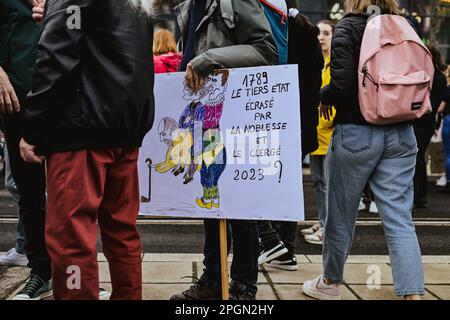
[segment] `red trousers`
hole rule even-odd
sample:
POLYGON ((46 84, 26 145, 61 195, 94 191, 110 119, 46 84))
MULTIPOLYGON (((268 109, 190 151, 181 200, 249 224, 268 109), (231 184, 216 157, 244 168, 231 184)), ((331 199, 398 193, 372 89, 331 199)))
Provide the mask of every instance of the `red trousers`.
POLYGON ((137 168, 138 148, 119 149, 85 150, 53 154, 48 159, 48 199, 46 225, 46 239, 47 247, 52 263, 52 272, 54 296, 56 300, 90 300, 99 298, 99 276, 96 245, 97 241, 97 222, 100 227, 103 250, 109 264, 112 286, 112 299, 129 300, 141 300, 142 295, 141 242, 136 226, 139 207, 139 190, 137 168))

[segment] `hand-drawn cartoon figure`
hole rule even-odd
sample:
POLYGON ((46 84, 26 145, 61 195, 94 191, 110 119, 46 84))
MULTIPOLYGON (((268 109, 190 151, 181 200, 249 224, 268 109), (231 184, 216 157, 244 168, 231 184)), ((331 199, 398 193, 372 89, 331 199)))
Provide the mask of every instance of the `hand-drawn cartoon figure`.
MULTIPOLYGON (((197 94, 185 87, 184 92, 184 100, 191 101, 181 114, 179 121, 179 126, 180 130, 183 130, 189 142, 193 142, 190 148, 190 155, 188 171, 184 176, 184 184, 187 184, 193 181, 193 177, 197 171, 200 171, 202 163, 201 160, 202 142, 202 126, 204 114, 204 107, 200 100, 202 98, 207 94, 204 86, 197 94)), ((176 175, 184 172, 184 167, 179 170, 180 171, 175 172, 176 175)), ((187 142, 183 145, 187 146, 187 142)))
POLYGON ((228 84, 229 71, 225 70, 215 71, 209 76, 203 88, 196 93, 185 87, 183 99, 190 102, 183 111, 178 122, 171 118, 163 118, 160 123, 158 132, 160 136, 160 141, 165 143, 168 147, 165 161, 156 165, 156 173, 166 173, 170 170, 176 176, 183 174, 188 166, 188 169, 184 176, 184 184, 191 183, 196 172, 200 171, 203 196, 196 199, 196 204, 200 207, 205 209, 220 208, 220 197, 218 183, 220 178, 226 167, 226 149, 221 139, 220 122, 222 115, 225 99, 225 94, 228 84), (200 100, 207 96, 204 105, 200 100))
POLYGON ((179 143, 179 139, 175 137, 178 126, 177 122, 173 119, 168 117, 164 117, 161 121, 158 128, 158 133, 160 136, 160 141, 166 144, 168 148, 165 161, 156 165, 156 172, 161 173, 165 173, 172 169, 176 169, 179 164, 179 155, 175 151, 175 146, 179 143))
POLYGON ((209 95, 204 105, 203 124, 203 141, 202 164, 200 173, 201 175, 201 183, 203 187, 203 196, 196 199, 196 202, 199 207, 209 209, 220 207, 220 196, 218 184, 220 178, 226 167, 226 149, 221 139, 220 120, 221 120, 225 99, 225 94, 228 84, 229 71, 225 70, 215 71, 208 77, 206 87, 209 95))

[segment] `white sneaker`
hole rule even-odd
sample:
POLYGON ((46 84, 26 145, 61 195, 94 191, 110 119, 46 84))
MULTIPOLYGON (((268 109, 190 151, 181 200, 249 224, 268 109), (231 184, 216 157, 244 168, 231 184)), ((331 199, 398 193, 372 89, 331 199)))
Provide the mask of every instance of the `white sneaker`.
POLYGON ((279 269, 287 271, 297 271, 298 269, 298 265, 297 260, 295 256, 288 253, 287 253, 282 256, 267 263, 264 266, 272 268, 279 269))
POLYGON ((110 300, 111 295, 112 294, 104 289, 100 288, 99 293, 99 300, 110 300))
POLYGON ((278 245, 266 251, 262 251, 258 259, 258 265, 262 265, 263 264, 271 261, 287 253, 289 251, 281 241, 278 245))
POLYGON ((316 299, 323 300, 341 300, 342 298, 340 286, 338 284, 328 285, 325 284, 323 274, 315 279, 310 281, 306 281, 303 285, 303 293, 308 296, 316 299))
POLYGON ((446 176, 442 176, 437 180, 436 185, 438 187, 446 187, 447 185, 447 178, 446 176))
POLYGON ((373 200, 370 205, 369 212, 373 214, 378 214, 379 212, 376 204, 373 200))
POLYGON ((322 245, 323 243, 323 235, 324 229, 322 228, 320 228, 317 232, 311 235, 306 235, 305 237, 305 241, 311 244, 318 245, 322 245))
POLYGON ((358 211, 362 211, 366 210, 366 206, 363 200, 365 199, 361 198, 359 205, 358 211))
POLYGON ((25 254, 18 254, 14 247, 8 251, 5 255, 1 255, 0 258, 0 265, 13 266, 17 266, 26 267, 28 264, 28 260, 25 254))
POLYGON ((318 224, 315 224, 311 227, 310 228, 301 230, 302 235, 306 236, 307 235, 311 235, 317 232, 320 228, 320 224, 316 223, 318 224))

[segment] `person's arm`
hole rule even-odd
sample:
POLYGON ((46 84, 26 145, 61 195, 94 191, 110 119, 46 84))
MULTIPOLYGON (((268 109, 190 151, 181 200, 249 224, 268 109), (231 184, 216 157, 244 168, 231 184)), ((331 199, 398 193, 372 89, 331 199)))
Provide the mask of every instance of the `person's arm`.
POLYGON ((233 6, 235 13, 236 25, 234 31, 238 44, 227 47, 211 49, 201 54, 191 61, 191 65, 196 72, 203 76, 208 75, 214 68, 231 68, 270 65, 278 64, 278 51, 272 34, 270 25, 258 1, 256 0, 233 0, 233 6))
POLYGON ((442 114, 444 111, 447 104, 446 101, 442 101, 442 102, 439 107, 437 112, 440 114, 442 114))
POLYGON ((42 146, 44 137, 44 131, 49 114, 52 113, 51 106, 57 106, 59 100, 64 98, 63 93, 71 89, 75 90, 73 87, 77 67, 79 66, 80 60, 79 46, 81 41, 84 36, 84 31, 86 22, 83 13, 90 5, 93 0, 47 0, 45 11, 46 11, 45 18, 43 22, 43 29, 38 46, 38 55, 36 67, 33 79, 32 91, 27 98, 25 112, 25 116, 26 124, 24 130, 24 141, 34 146, 42 146), (74 12, 67 10, 72 4, 80 8, 81 16, 81 28, 69 29, 67 25, 69 18, 73 17, 74 12))
POLYGON ((332 42, 331 63, 331 80, 330 84, 321 90, 321 101, 322 105, 330 106, 338 104, 339 97, 344 97, 349 94, 355 85, 357 70, 358 66, 355 62, 355 48, 350 44, 352 43, 351 34, 352 29, 348 22, 343 21, 337 25, 332 42))
POLYGON ((6 72, 0 67, 0 113, 4 114, 9 113, 20 112, 20 104, 18 98, 6 72))

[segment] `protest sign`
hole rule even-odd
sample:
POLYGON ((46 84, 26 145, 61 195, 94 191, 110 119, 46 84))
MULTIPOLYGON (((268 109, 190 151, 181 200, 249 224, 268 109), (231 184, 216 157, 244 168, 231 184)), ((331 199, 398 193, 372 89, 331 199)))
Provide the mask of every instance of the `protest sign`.
POLYGON ((296 221, 304 219, 301 155, 300 105, 297 66, 278 66, 274 67, 245 68, 215 71, 209 76, 205 86, 195 94, 185 87, 183 73, 177 73, 156 75, 155 87, 156 110, 154 127, 148 134, 140 151, 139 168, 141 199, 141 215, 196 218, 239 219, 296 221))

